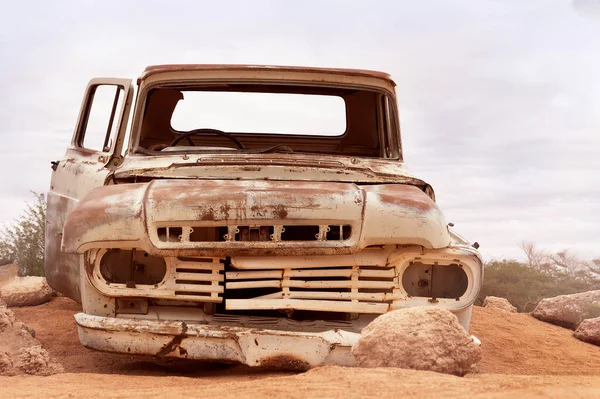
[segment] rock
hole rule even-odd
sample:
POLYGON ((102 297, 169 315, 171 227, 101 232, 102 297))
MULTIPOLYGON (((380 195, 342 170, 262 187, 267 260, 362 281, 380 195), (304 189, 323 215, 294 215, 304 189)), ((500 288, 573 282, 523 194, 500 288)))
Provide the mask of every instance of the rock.
POLYGON ((51 359, 49 353, 39 345, 26 348, 22 348, 19 352, 19 356, 18 358, 20 362, 19 367, 21 370, 28 374, 41 375, 50 375, 62 372, 64 371, 61 365, 51 359))
POLYGON ((14 375, 15 373, 13 364, 11 359, 8 353, 4 352, 0 352, 0 376, 3 375, 14 375))
POLYGON ((538 303, 532 314, 537 319, 571 329, 575 329, 583 320, 600 316, 600 290, 568 295, 563 295, 551 298, 543 299, 538 303))
POLYGON ((8 306, 32 306, 44 303, 50 300, 52 296, 52 290, 48 285, 44 277, 26 276, 28 277, 17 277, 10 281, 0 288, 0 298, 4 300, 8 306))
POLYGON ((34 338, 36 337, 36 333, 34 329, 26 324, 21 322, 19 322, 15 323, 16 327, 21 329, 21 333, 24 337, 28 337, 30 336, 34 338))
POLYGON ((500 310, 512 313, 516 313, 517 311, 516 307, 513 306, 507 299, 499 297, 491 296, 487 296, 484 300, 482 306, 486 308, 491 308, 500 310))
POLYGON ((12 326, 15 320, 14 313, 5 306, 0 306, 0 333, 12 326))
POLYGON ((42 348, 40 343, 35 337, 35 332, 25 324, 16 319, 12 311, 5 306, 0 306, 0 375, 12 375, 25 373, 41 375, 49 375, 64 371, 62 366, 50 357, 47 351, 42 348))
POLYGON ((600 316, 595 318, 587 319, 582 321, 579 325, 577 329, 574 333, 574 337, 582 341, 594 344, 600 346, 600 316))
POLYGON ((471 370, 472 366, 481 359, 481 348, 463 328, 458 321, 457 317, 447 310, 429 307, 415 307, 388 312, 378 317, 363 330, 359 339, 352 349, 352 353, 359 367, 394 367, 421 370, 428 370, 462 376, 471 370))

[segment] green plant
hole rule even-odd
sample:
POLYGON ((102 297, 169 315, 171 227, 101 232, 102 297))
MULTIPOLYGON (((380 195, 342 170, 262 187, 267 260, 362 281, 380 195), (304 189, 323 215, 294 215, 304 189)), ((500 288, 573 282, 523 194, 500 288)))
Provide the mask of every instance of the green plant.
POLYGON ((576 274, 550 273, 546 271, 532 268, 529 264, 511 260, 496 260, 486 264, 485 269, 484 284, 479 298, 480 302, 487 296, 496 296, 506 298, 521 312, 531 311, 541 299, 561 295, 600 289, 600 281, 585 276, 585 278, 576 274))
POLYGON ((46 203, 44 194, 39 194, 34 192, 35 201, 27 203, 25 208, 21 215, 16 219, 12 225, 6 226, 0 229, 0 259, 7 259, 19 265, 19 276, 31 275, 44 276, 44 249, 46 214, 46 203))

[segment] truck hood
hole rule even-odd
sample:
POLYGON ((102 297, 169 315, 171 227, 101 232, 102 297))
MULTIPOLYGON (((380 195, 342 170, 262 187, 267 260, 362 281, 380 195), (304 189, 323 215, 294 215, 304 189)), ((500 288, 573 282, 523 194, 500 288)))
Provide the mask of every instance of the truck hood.
POLYGON ((448 246, 451 240, 444 217, 435 202, 416 186, 401 184, 358 185, 353 183, 227 180, 156 179, 146 183, 121 184, 101 187, 91 191, 68 216, 64 226, 62 248, 64 252, 80 253, 93 248, 140 248, 151 254, 166 256, 298 255, 354 254, 370 245, 415 244, 430 248, 440 248, 448 246), (231 239, 223 241, 190 240, 190 230, 208 228, 236 229, 241 226, 255 228, 261 226, 273 229, 288 228, 295 226, 313 226, 320 234, 328 229, 346 226, 349 232, 348 236, 330 240, 315 236, 300 241, 270 240, 242 241, 231 239), (161 239, 160 231, 167 228, 178 232, 175 240, 161 239))
POLYGON ((360 183, 402 183, 424 187, 426 183, 410 174, 402 162, 397 160, 358 158, 335 156, 276 154, 242 154, 237 156, 230 154, 163 154, 155 156, 145 156, 135 155, 125 157, 122 164, 115 170, 115 179, 128 181, 143 178, 222 179, 309 181, 353 182, 360 183))

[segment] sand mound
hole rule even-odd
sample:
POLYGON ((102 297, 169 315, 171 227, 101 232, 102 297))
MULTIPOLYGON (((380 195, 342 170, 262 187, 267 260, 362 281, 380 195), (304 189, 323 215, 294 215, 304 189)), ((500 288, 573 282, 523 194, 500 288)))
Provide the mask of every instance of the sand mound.
POLYGON ((529 314, 514 314, 486 308, 475 307, 470 332, 482 341, 483 359, 476 367, 480 372, 489 373, 540 375, 600 375, 600 348, 580 341, 573 337, 571 330, 540 321, 534 318, 529 314))

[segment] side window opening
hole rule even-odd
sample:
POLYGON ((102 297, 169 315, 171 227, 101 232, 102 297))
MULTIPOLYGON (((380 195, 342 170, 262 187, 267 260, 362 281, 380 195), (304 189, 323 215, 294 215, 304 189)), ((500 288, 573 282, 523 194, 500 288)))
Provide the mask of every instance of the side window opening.
POLYGON ((124 100, 124 90, 122 86, 108 85, 99 85, 94 87, 91 96, 86 119, 82 129, 82 136, 79 142, 80 146, 95 151, 106 152, 110 151, 117 134, 118 126, 118 116, 124 100))

